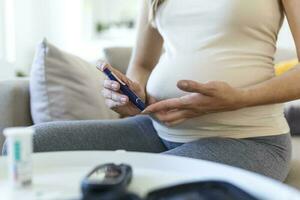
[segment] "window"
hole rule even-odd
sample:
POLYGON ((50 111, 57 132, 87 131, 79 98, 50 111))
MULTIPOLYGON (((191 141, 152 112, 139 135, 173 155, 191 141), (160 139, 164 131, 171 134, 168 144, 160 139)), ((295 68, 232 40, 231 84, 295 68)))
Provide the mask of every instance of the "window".
POLYGON ((140 0, 125 0, 127 1, 121 0, 86 0, 85 2, 87 8, 85 14, 90 17, 90 23, 89 21, 90 27, 87 29, 90 29, 90 36, 93 39, 109 37, 122 38, 127 38, 134 35, 134 31, 136 18, 138 12, 139 4, 140 0))

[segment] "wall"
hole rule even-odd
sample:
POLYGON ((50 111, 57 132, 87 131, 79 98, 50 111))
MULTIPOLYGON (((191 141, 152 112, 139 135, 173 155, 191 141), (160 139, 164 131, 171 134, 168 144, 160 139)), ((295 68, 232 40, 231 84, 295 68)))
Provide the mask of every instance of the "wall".
POLYGON ((77 47, 77 42, 81 40, 82 26, 82 0, 25 0, 16 0, 16 47, 17 45, 16 55, 17 59, 15 64, 15 68, 27 71, 31 64, 36 45, 45 37, 63 49, 70 50, 77 47))
MULTIPOLYGON (((83 0, 7 0, 5 1, 14 1, 14 15, 15 21, 11 23, 15 28, 15 47, 16 61, 11 64, 15 70, 20 70, 28 72, 30 67, 37 44, 45 37, 59 46, 64 49, 73 49, 77 41, 80 41, 82 29, 82 4, 83 0)), ((1 47, 3 46, 0 34, 0 55, 1 57, 4 51, 1 47)), ((0 1, 0 6, 2 6, 3 0, 0 1)), ((4 12, 0 12, 1 15, 4 12)))
POLYGON ((287 20, 284 21, 284 22, 278 38, 278 47, 283 48, 292 49, 290 50, 295 50, 295 46, 293 38, 291 34, 291 33, 287 20))
POLYGON ((6 50, 7 42, 8 40, 5 39, 7 35, 6 36, 7 32, 4 31, 4 28, 8 25, 6 24, 4 16, 8 13, 4 12, 7 10, 5 8, 7 4, 8 0, 1 0, 0 3, 0 80, 4 79, 8 79, 13 77, 14 75, 14 69, 12 63, 8 63, 7 60, 8 57, 10 59, 9 55, 6 50))
POLYGON ((3 39, 4 41, 3 28, 3 16, 2 16, 4 12, 3 7, 3 1, 0 1, 0 61, 4 59, 4 44, 3 39))
POLYGON ((100 22, 105 24, 106 23, 113 23, 118 22, 121 20, 131 20, 135 18, 136 18, 138 11, 140 0, 125 0, 127 1, 121 0, 86 0, 85 3, 89 8, 90 16, 89 20, 90 26, 88 27, 87 28, 89 32, 90 37, 95 39, 95 38, 99 37, 96 32, 96 27, 95 25, 100 22))
MULTIPOLYGON (((104 41, 98 40, 92 40, 93 23, 100 20, 113 21, 118 17, 118 13, 122 13, 121 7, 130 7, 123 15, 130 16, 130 9, 136 10, 136 7, 132 6, 141 0, 55 0, 15 0, 15 6, 16 47, 16 61, 13 65, 13 68, 28 72, 31 65, 36 44, 46 37, 53 43, 65 50, 78 55, 82 52, 86 57, 95 58, 99 53, 104 41), (119 9, 115 9, 117 4, 119 9)), ((289 30, 288 24, 285 22, 279 36, 278 46, 281 48, 295 49, 294 43, 289 30)), ((3 67, 3 50, 3 45, 3 31, 0 30, 0 58, 3 67)), ((0 0, 0 9, 3 5, 2 4, 4 0, 0 0)), ((0 16, 0 29, 1 25, 3 18, 0 16)), ((1 73, 4 73, 2 68, 1 73)))
POLYGON ((121 0, 87 0, 89 4, 93 5, 93 17, 95 22, 100 21, 113 22, 122 19, 129 19, 133 17, 133 14, 137 12, 138 4, 140 0, 125 0, 127 1, 121 0))
POLYGON ((17 47, 15 68, 27 72, 31 64, 36 45, 40 41, 45 37, 60 48, 74 54, 79 55, 87 59, 92 60, 96 59, 98 54, 100 56, 101 48, 107 44, 107 41, 102 41, 94 37, 94 24, 95 22, 104 18, 109 21, 113 21, 119 17, 116 13, 122 13, 122 15, 129 16, 132 10, 136 10, 136 7, 131 8, 131 5, 137 4, 138 0, 53 0, 16 0, 16 45, 17 47), (122 12, 122 7, 127 7, 127 13, 122 12), (120 5, 117 10, 115 5, 120 5))

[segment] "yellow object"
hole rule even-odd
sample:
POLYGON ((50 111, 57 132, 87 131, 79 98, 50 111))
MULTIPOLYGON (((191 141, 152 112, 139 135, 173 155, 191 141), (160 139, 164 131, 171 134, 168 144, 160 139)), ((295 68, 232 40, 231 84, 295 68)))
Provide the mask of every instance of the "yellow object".
POLYGON ((275 72, 276 76, 279 76, 286 72, 294 67, 298 64, 299 64, 299 63, 298 59, 294 59, 294 60, 287 61, 279 63, 275 65, 275 72))

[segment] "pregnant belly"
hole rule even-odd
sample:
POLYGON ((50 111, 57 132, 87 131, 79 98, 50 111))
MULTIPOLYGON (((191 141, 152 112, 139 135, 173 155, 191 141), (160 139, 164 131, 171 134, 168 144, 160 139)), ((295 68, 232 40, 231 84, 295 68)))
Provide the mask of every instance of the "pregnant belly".
MULTIPOLYGON (((207 56, 203 57, 196 56, 169 58, 165 56, 160 61, 152 73, 148 81, 147 88, 148 94, 152 96, 158 101, 182 96, 186 93, 178 89, 176 85, 179 80, 185 79, 192 80, 204 83, 208 81, 224 81, 235 87, 244 87, 260 83, 273 77, 274 71, 272 64, 266 62, 241 59, 222 59, 222 57, 215 58, 207 56)), ((279 104, 250 107, 228 112, 222 112, 209 114, 189 119, 173 127, 168 127, 153 117, 153 123, 161 138, 182 142, 191 141, 201 137, 212 137, 216 136, 240 138, 268 135, 288 132, 288 126, 284 118, 283 111, 283 105, 279 104)))
POLYGON ((216 57, 194 55, 196 56, 183 56, 171 57, 163 56, 151 74, 147 84, 147 93, 158 100, 173 98, 182 96, 186 93, 177 88, 177 82, 180 80, 192 80, 203 83, 210 81, 224 81, 235 87, 244 87, 256 84, 274 77, 274 70, 272 65, 261 61, 245 59, 223 59, 222 57, 214 58, 216 57))

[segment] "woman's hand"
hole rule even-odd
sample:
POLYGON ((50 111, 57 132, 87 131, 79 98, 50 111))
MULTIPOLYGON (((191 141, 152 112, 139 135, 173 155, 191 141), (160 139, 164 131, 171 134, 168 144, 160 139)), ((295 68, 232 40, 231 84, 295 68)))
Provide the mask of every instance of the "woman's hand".
MULTIPOLYGON (((104 87, 102 93, 106 100, 105 101, 107 106, 111 109, 118 113, 123 117, 128 116, 133 116, 138 114, 141 112, 134 104, 129 101, 128 97, 120 92, 120 85, 118 82, 110 80, 105 80, 103 84, 104 87)), ((100 70, 104 71, 104 68, 108 68, 122 81, 136 94, 137 94, 144 102, 146 98, 145 89, 139 84, 130 80, 123 74, 108 64, 104 63, 103 63, 100 70)))
POLYGON ((176 98, 160 101, 151 105, 145 109, 144 114, 148 114, 152 113, 157 118, 164 123, 169 126, 175 125, 184 121, 188 119, 211 113, 236 110, 241 108, 245 106, 244 99, 245 99, 243 90, 241 89, 231 87, 230 85, 224 82, 214 81, 203 84, 194 81, 184 80, 178 82, 177 87, 182 90, 191 93, 186 95, 179 98, 176 98))

